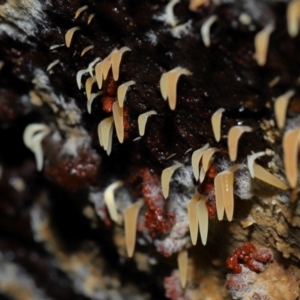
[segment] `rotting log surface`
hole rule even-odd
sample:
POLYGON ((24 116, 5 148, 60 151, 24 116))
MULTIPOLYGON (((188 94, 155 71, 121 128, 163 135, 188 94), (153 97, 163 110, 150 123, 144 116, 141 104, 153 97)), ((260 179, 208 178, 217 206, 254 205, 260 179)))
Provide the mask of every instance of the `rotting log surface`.
MULTIPOLYGON (((299 89, 300 37, 291 38, 287 31, 286 9, 289 2, 265 1, 210 1, 195 11, 189 10, 189 2, 183 0, 174 6, 174 14, 178 21, 177 28, 167 24, 165 13, 167 1, 88 1, 20 1, 0 1, 0 58, 2 67, 0 73, 0 159, 3 172, 0 184, 0 268, 0 291, 5 299, 122 299, 242 299, 298 299, 299 291, 300 213, 297 199, 290 202, 291 191, 283 192, 250 177, 246 168, 237 172, 235 182, 235 209, 233 222, 215 219, 214 176, 229 166, 227 134, 232 125, 246 125, 253 129, 251 133, 246 133, 240 138, 237 162, 246 166, 248 154, 269 149, 274 153, 256 161, 284 180, 283 156, 281 142, 284 131, 299 126, 299 89), (103 193, 106 187, 116 180, 123 180, 124 188, 118 193, 116 202, 120 213, 130 204, 141 198, 146 199, 138 224, 138 241, 134 258, 129 260, 126 256, 123 225, 112 224, 103 202, 103 193), (103 95, 94 100, 91 114, 87 113, 84 83, 89 75, 82 76, 83 87, 79 90, 76 81, 76 72, 86 68, 97 56, 104 60, 114 48, 120 49, 123 45, 132 49, 122 55, 119 81, 113 82, 111 71, 103 86, 103 95), (125 141, 120 145, 114 133, 112 152, 110 156, 100 147, 97 132, 98 123, 108 116, 119 85, 130 80, 137 82, 128 91, 124 106, 125 141), (197 246, 191 247, 187 223, 186 203, 197 188, 206 196, 210 214, 208 242, 204 248, 199 237, 197 246), (42 172, 36 172, 33 154, 24 146, 22 137, 25 127, 33 123, 43 123, 50 127, 51 133, 43 140, 44 168, 42 172), (191 179, 190 160, 192 152, 206 144, 220 149, 203 184, 191 179), (160 94, 159 83, 162 74, 178 66, 188 69, 193 75, 179 77, 176 110, 172 111, 160 94), (248 269, 244 256, 237 261, 241 275, 226 269, 226 259, 246 242, 255 243, 257 250, 254 260, 260 267, 248 269), (275 29, 271 35, 265 66, 259 66, 254 56, 254 36, 272 21, 275 29), (291 89, 296 90, 287 110, 287 126, 282 132, 277 129, 274 119, 274 99, 291 89), (179 171, 171 187, 170 198, 163 200, 160 189, 161 170, 176 163, 182 162, 187 171, 179 171), (182 247, 189 250, 188 284, 184 291, 180 287, 176 254, 182 247), (213 113, 221 107, 225 108, 222 120, 222 138, 219 144, 215 141, 210 120, 213 113), (200 32, 202 26, 212 14, 218 17, 210 30, 211 45, 205 48, 200 32), (149 117, 144 138, 138 140, 138 115, 154 109, 158 114, 149 117), (81 27, 74 34, 70 48, 65 47, 65 33, 74 26, 81 27), (89 6, 74 20, 75 12, 84 5, 89 6), (81 58, 81 51, 91 44, 95 46, 81 58), (249 25, 241 21, 241 14, 251 17, 249 25), (264 261, 263 253, 272 253, 272 261, 264 261), (47 67, 56 60, 60 61, 47 72, 47 67), (273 86, 269 84, 279 75, 279 82, 273 86), (52 45, 63 45, 53 50, 48 50, 52 45), (87 26, 91 13, 96 15, 87 26)), ((92 92, 98 92, 95 84, 92 92)))

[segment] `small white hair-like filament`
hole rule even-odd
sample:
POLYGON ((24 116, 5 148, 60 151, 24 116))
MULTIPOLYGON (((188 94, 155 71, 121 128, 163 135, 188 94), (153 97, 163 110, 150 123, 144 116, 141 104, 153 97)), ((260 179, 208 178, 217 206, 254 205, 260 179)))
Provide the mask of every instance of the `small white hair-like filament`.
POLYGON ((104 194, 104 201, 108 210, 110 217, 114 222, 118 223, 118 214, 116 205, 115 200, 114 194, 115 190, 123 185, 123 183, 122 181, 118 181, 111 184, 105 189, 104 194))
POLYGON ((246 132, 251 132, 252 130, 252 128, 248 126, 235 126, 231 127, 228 133, 228 148, 230 160, 233 162, 236 161, 237 157, 238 149, 238 142, 242 134, 246 132))
POLYGON ((196 180, 200 179, 199 178, 199 164, 203 154, 206 149, 208 149, 209 145, 208 143, 199 149, 194 151, 192 155, 192 160, 191 158, 193 173, 194 175, 196 180))
POLYGON ((174 6, 181 0, 172 0, 166 5, 165 9, 166 19, 166 23, 171 26, 174 27, 178 24, 178 19, 175 17, 174 12, 174 6))
POLYGON ((300 128, 295 128, 297 129, 290 130, 285 133, 283 139, 283 152, 284 164, 285 172, 287 179, 288 182, 291 188, 295 188, 297 186, 298 174, 298 154, 299 148, 300 132, 300 128))
POLYGON ((164 169, 162 173, 161 178, 162 190, 164 198, 167 198, 169 194, 169 188, 170 180, 172 176, 176 169, 177 169, 184 166, 183 165, 182 163, 178 163, 170 167, 164 169))
POLYGON ((179 67, 177 67, 164 74, 161 76, 160 83, 160 87, 161 93, 165 101, 166 100, 168 99, 170 109, 175 111, 177 99, 177 85, 180 75, 184 75, 188 76, 192 74, 189 70, 179 67))
POLYGON ((291 37, 295 37, 297 36, 299 32, 300 20, 300 0, 293 0, 288 4, 287 11, 287 22, 288 32, 291 37))
POLYGON ((217 18, 217 16, 216 15, 212 15, 204 22, 201 28, 201 34, 203 42, 206 47, 209 47, 210 45, 210 29, 213 23, 216 22, 217 18))
POLYGON ((149 111, 140 115, 139 114, 138 121, 138 128, 140 136, 144 136, 145 132, 146 122, 147 124, 148 117, 152 115, 156 115, 157 113, 156 111, 152 110, 150 111, 149 111))
POLYGON ((96 58, 89 64, 87 69, 91 77, 95 76, 94 75, 93 71, 94 67, 101 59, 102 58, 98 57, 96 58))
POLYGON ((129 87, 130 86, 135 84, 137 82, 130 80, 132 81, 129 81, 120 85, 118 88, 117 92, 117 96, 118 102, 120 107, 123 107, 126 94, 129 87))
POLYGON ((23 138, 24 143, 26 147, 32 151, 35 155, 37 167, 37 171, 41 171, 43 167, 43 152, 41 144, 42 140, 50 133, 50 129, 47 125, 43 124, 34 123, 27 126, 24 131, 23 138))
POLYGON ((137 221, 139 212, 144 202, 143 198, 125 209, 124 214, 125 239, 126 246, 127 252, 128 257, 132 257, 134 252, 135 247, 136 239, 137 221))
POLYGON ((285 125, 286 116, 288 103, 289 103, 290 99, 294 96, 295 92, 294 90, 291 90, 289 91, 275 99, 274 108, 277 125, 279 129, 283 129, 285 125))
POLYGON ((268 24, 267 26, 255 35, 254 43, 255 49, 255 59, 256 59, 259 66, 264 66, 266 62, 268 50, 269 41, 271 33, 274 31, 274 25, 272 24, 268 24))
POLYGON ((82 69, 84 70, 79 70, 76 75, 76 80, 79 90, 81 90, 82 82, 81 84, 82 76, 88 72, 88 69, 82 69))
POLYGON ((187 283, 188 265, 188 253, 186 249, 182 249, 178 254, 177 259, 179 271, 179 274, 181 286, 183 289, 185 288, 187 283))
POLYGON ((224 108, 220 108, 212 115, 211 120, 214 136, 216 141, 219 142, 221 138, 221 121, 222 115, 225 110, 224 108))
POLYGON ((77 19, 83 11, 87 10, 89 8, 87 7, 89 6, 85 5, 81 7, 76 11, 75 16, 74 18, 77 19))
POLYGON ((112 109, 114 122, 117 136, 120 143, 122 144, 124 140, 124 132, 123 113, 123 107, 120 107, 117 101, 116 100, 113 104, 112 109))
POLYGON ((74 27, 70 29, 66 32, 65 37, 65 43, 67 48, 69 48, 70 47, 73 36, 76 31, 80 30, 80 27, 74 27))

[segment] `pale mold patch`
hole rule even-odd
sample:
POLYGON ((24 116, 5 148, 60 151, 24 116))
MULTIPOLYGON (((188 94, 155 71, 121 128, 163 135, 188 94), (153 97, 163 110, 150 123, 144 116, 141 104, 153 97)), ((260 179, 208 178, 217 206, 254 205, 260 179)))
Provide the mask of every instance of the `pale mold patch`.
POLYGON ((92 104, 95 98, 103 94, 103 93, 104 92, 100 91, 97 93, 92 93, 87 101, 87 110, 89 114, 91 114, 92 106, 92 104))
POLYGON ((87 99, 88 101, 90 98, 91 94, 93 85, 96 80, 96 78, 94 77, 90 77, 86 80, 85 87, 87 99))
POLYGON ((241 13, 239 16, 239 21, 244 25, 250 25, 252 21, 252 19, 249 15, 245 13, 241 13))
POLYGON ((214 22, 216 22, 217 18, 217 16, 216 15, 212 15, 204 22, 201 28, 201 34, 203 42, 206 47, 209 47, 210 45, 210 29, 214 22))
POLYGON ((268 49, 269 41, 271 33, 274 31, 274 25, 272 24, 268 24, 268 25, 255 35, 254 43, 255 49, 255 54, 254 56, 259 66, 264 66, 266 62, 268 49))
POLYGON ((188 203, 187 205, 188 217, 189 223, 189 227, 191 239, 193 245, 196 245, 198 236, 198 219, 197 204, 200 197, 200 194, 196 191, 195 195, 192 198, 188 203))
POLYGON ((43 152, 41 144, 42 140, 50 133, 50 128, 44 124, 39 124, 35 123, 37 124, 31 124, 26 127, 24 131, 23 138, 24 143, 26 147, 32 151, 35 155, 37 167, 37 171, 41 171, 43 167, 43 152))
POLYGON ((161 76, 160 83, 160 88, 162 96, 166 101, 168 99, 170 109, 175 111, 177 99, 177 85, 180 75, 184 75, 188 76, 192 74, 189 70, 179 67, 177 67, 164 74, 161 76))
POLYGON ((234 209, 234 193, 233 189, 234 177, 234 172, 241 168, 241 165, 233 165, 228 169, 220 173, 216 176, 214 180, 215 190, 216 201, 217 215, 219 220, 223 220, 224 208, 229 221, 232 221, 234 209))
POLYGON ((120 143, 122 144, 124 140, 124 132, 123 113, 123 107, 120 107, 117 101, 116 100, 113 104, 112 109, 114 122, 117 136, 120 143))
POLYGON ((132 81, 129 81, 120 85, 118 88, 117 92, 117 96, 118 102, 120 107, 123 107, 126 94, 128 89, 131 85, 135 85, 136 83, 137 82, 130 80, 132 81))
POLYGON ((183 249, 178 253, 177 258, 178 266, 179 270, 179 274, 181 286, 183 288, 185 288, 187 283, 188 267, 188 253, 186 249, 183 249))
POLYGON ((161 181, 163 194, 164 198, 167 198, 169 194, 169 188, 170 180, 172 176, 176 169, 183 167, 183 164, 181 163, 176 163, 176 164, 163 170, 161 177, 161 181))
POLYGON ((300 20, 300 0, 293 0, 288 4, 287 11, 287 22, 288 32, 291 37, 295 37, 297 36, 299 32, 300 20))
POLYGON ((300 128, 295 128, 297 129, 289 130, 284 134, 283 141, 283 152, 284 164, 285 172, 287 179, 288 182, 291 188, 295 188, 297 186, 298 174, 298 154, 299 146, 300 128))
POLYGON ((253 165, 255 160, 259 157, 266 155, 266 153, 264 152, 257 152, 259 153, 255 153, 249 156, 247 156, 247 161, 248 169, 252 178, 254 178, 254 170, 253 165))
POLYGON ((200 198, 197 204, 197 211, 199 227, 200 234, 201 240, 203 245, 206 245, 208 233, 208 219, 209 221, 208 211, 206 205, 206 201, 205 196, 201 195, 200 194, 200 198))
POLYGON ((67 48, 69 48, 71 44, 73 36, 76 31, 80 30, 80 27, 74 27, 70 29, 66 32, 65 37, 65 43, 67 48))
POLYGON ((46 70, 49 71, 56 65, 61 61, 57 59, 58 60, 56 60, 49 64, 46 70))
POLYGON ((234 126, 232 127, 231 127, 228 133, 228 148, 230 160, 233 162, 236 160, 238 151, 238 142, 242 134, 246 132, 251 132, 252 130, 252 128, 248 126, 234 126))
POLYGON ((208 3, 208 0, 190 0, 189 9, 189 10, 194 11, 195 11, 200 7, 208 3))
POLYGON ((118 223, 119 219, 117 208, 115 201, 114 193, 116 189, 117 189, 123 185, 123 183, 122 181, 118 181, 111 184, 105 189, 104 194, 104 201, 108 210, 110 217, 114 222, 118 223))
POLYGON ((144 202, 143 198, 125 209, 124 214, 125 237, 126 246, 128 257, 132 257, 134 252, 136 240, 136 236, 137 222, 138 215, 141 208, 144 203, 144 202))
POLYGON ((94 45, 91 45, 86 47, 82 50, 81 54, 81 58, 82 57, 89 51, 94 48, 94 45))
POLYGON ((221 123, 222 115, 225 110, 224 108, 220 108, 213 114, 211 118, 211 122, 215 139, 218 143, 220 141, 221 137, 221 123))
POLYGON ((185 36, 193 34, 192 33, 192 20, 188 20, 187 22, 176 26, 177 27, 173 27, 170 31, 173 37, 179 39, 185 36))
POLYGON ((112 146, 113 126, 114 121, 113 120, 113 116, 111 116, 101 121, 98 126, 98 135, 100 146, 102 146, 107 153, 107 155, 110 155, 112 146))
POLYGON ((208 149, 209 145, 208 142, 207 144, 200 148, 201 149, 196 150, 193 152, 191 161, 192 165, 193 173, 196 180, 200 179, 199 178, 199 164, 203 154, 206 149, 208 149))
POLYGON ((138 126, 139 134, 140 136, 144 136, 145 132, 145 129, 147 121, 149 117, 149 116, 154 115, 158 114, 157 113, 156 111, 152 110, 150 111, 149 111, 140 115, 139 114, 138 121, 138 126))
POLYGON ((89 6, 85 5, 81 7, 76 11, 74 19, 77 19, 83 11, 87 10, 89 8, 87 7, 89 6))
POLYGON ((291 98, 294 96, 295 92, 294 90, 291 90, 289 91, 275 99, 274 108, 277 125, 279 129, 283 129, 285 125, 287 107, 291 98))
POLYGON ((254 177, 271 185, 275 187, 283 190, 287 190, 288 188, 288 186, 278 178, 274 175, 269 172, 261 166, 255 163, 253 163, 253 165, 254 177))

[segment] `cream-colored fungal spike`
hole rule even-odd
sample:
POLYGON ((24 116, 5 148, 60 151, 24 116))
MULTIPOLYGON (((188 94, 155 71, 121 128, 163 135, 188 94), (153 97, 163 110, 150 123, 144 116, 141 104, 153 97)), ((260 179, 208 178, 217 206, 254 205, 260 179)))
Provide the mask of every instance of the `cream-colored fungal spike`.
POLYGON ((81 7, 76 11, 75 16, 74 18, 77 19, 83 11, 87 10, 88 8, 88 6, 86 5, 81 7))
POLYGON ((201 197, 198 203, 197 204, 197 212, 198 216, 199 228, 201 240, 203 245, 206 245, 208 233, 208 218, 209 220, 208 211, 206 205, 206 200, 204 196, 202 194, 201 197))
POLYGON ((66 44, 57 44, 50 46, 49 51, 51 51, 64 46, 66 44))
MULTIPOLYGON (((203 168, 203 165, 200 170, 199 180, 201 184, 203 181, 204 181, 206 173, 203 168)), ((211 163, 211 161, 209 161, 208 169, 210 167, 211 163)))
POLYGON ((216 201, 217 215, 219 220, 223 220, 224 208, 229 221, 232 221, 234 209, 234 195, 233 190, 234 176, 234 172, 240 168, 241 168, 241 165, 233 165, 228 169, 220 173, 215 177, 214 181, 216 201))
POLYGON ((113 78, 116 82, 119 78, 120 65, 123 54, 128 51, 130 51, 132 50, 128 47, 122 47, 122 48, 118 50, 116 49, 112 52, 111 57, 112 68, 113 78))
POLYGON ((107 56, 103 61, 102 74, 103 80, 106 80, 107 77, 110 69, 111 67, 112 62, 111 61, 111 55, 107 56))
POLYGON ((41 98, 36 92, 32 90, 32 91, 29 92, 30 98, 30 102, 34 105, 38 106, 42 106, 43 104, 43 102, 41 98))
POLYGON ((201 28, 201 34, 203 42, 206 47, 209 47, 210 45, 210 28, 215 21, 216 23, 217 17, 216 15, 213 15, 207 19, 203 24, 201 28))
POLYGON ((220 108, 212 115, 211 120, 214 136, 217 142, 219 142, 221 137, 221 122, 222 114, 225 110, 224 108, 220 108))
POLYGON ((259 179, 273 186, 283 190, 287 190, 288 188, 288 186, 278 178, 274 175, 269 172, 261 166, 255 163, 253 163, 254 177, 259 179))
POLYGON ((122 181, 118 181, 111 184, 105 189, 104 194, 104 201, 108 210, 110 217, 114 222, 118 223, 118 214, 116 205, 115 200, 114 194, 115 190, 123 185, 123 183, 122 181))
POLYGON ((93 71, 93 69, 96 63, 97 63, 101 60, 100 57, 98 57, 92 61, 89 65, 88 68, 87 68, 90 75, 91 76, 93 77, 94 76, 93 71))
POLYGON ((113 117, 111 116, 101 121, 98 126, 98 132, 99 142, 100 144, 104 149, 107 153, 109 156, 111 152, 112 143, 113 127, 113 117))
POLYGON ((146 123, 148 119, 148 117, 152 115, 156 115, 157 113, 156 111, 152 110, 150 111, 149 111, 140 115, 139 114, 138 121, 138 126, 139 134, 140 136, 144 136, 145 132, 146 123))
POLYGON ((82 50, 81 54, 81 58, 82 57, 89 51, 94 48, 94 45, 91 45, 86 47, 82 50))
POLYGON ((42 140, 50 133, 50 128, 44 124, 40 124, 34 123, 36 124, 31 124, 26 127, 23 135, 23 139, 25 146, 31 150, 35 155, 36 162, 38 171, 41 171, 43 167, 43 152, 41 144, 42 140))
POLYGON ((269 24, 263 29, 255 35, 254 45, 255 47, 255 59, 256 59, 259 66, 264 66, 266 62, 268 49, 269 41, 270 36, 274 29, 274 25, 273 24, 269 24))
POLYGON ((58 60, 56 60, 48 65, 47 70, 48 72, 50 70, 61 61, 57 59, 58 60))
POLYGON ((174 153, 170 154, 167 158, 166 156, 165 160, 168 160, 177 155, 175 154, 177 153, 174 153))
POLYGON ((91 113, 91 107, 94 100, 94 99, 100 95, 104 94, 102 93, 104 92, 100 91, 96 93, 92 93, 87 101, 87 110, 90 115, 91 113))
POLYGON ((123 143, 124 139, 124 132, 123 113, 123 108, 119 106, 118 102, 116 101, 115 100, 112 107, 113 117, 115 125, 117 136, 120 143, 123 143))
POLYGON ((89 25, 95 16, 95 14, 91 14, 88 19, 87 21, 87 25, 89 25))
POLYGON ((238 142, 242 134, 246 132, 251 132, 252 130, 252 128, 248 126, 234 126, 232 127, 231 127, 228 133, 228 147, 230 160, 234 162, 236 160, 238 151, 238 142))
POLYGON ((291 90, 289 91, 275 99, 274 108, 277 125, 279 129, 283 129, 285 125, 285 121, 286 117, 287 107, 290 99, 294 96, 295 92, 294 90, 291 90))
POLYGON ((179 67, 177 67, 162 75, 160 80, 160 84, 161 94, 166 101, 168 97, 169 106, 171 110, 175 110, 176 106, 177 97, 176 92, 177 94, 177 86, 178 80, 181 75, 187 75, 187 76, 191 75, 191 72, 186 69, 179 67))
POLYGON ((82 76, 88 72, 88 69, 84 69, 79 71, 78 71, 76 75, 76 80, 79 90, 81 89, 81 84, 82 86, 81 79, 82 81, 82 76))
POLYGON ((295 37, 297 36, 299 32, 300 20, 300 0, 293 0, 288 4, 287 11, 287 22, 288 32, 291 37, 295 37))
POLYGON ((186 249, 182 249, 178 254, 177 258, 179 271, 179 274, 181 286, 183 289, 185 288, 187 283, 188 265, 188 253, 186 249))
POLYGON ((136 240, 136 236, 137 222, 138 216, 140 209, 144 203, 144 202, 143 198, 137 202, 126 208, 124 212, 124 216, 125 236, 125 240, 127 252, 128 257, 132 257, 134 252, 136 240))
POLYGON ((193 152, 191 161, 192 163, 193 174, 194 174, 196 180, 200 179, 199 178, 199 164, 203 154, 206 149, 208 149, 209 145, 208 143, 201 148, 193 152))
POLYGON ((128 81, 128 82, 121 84, 118 88, 117 93, 117 97, 119 104, 120 107, 123 107, 126 94, 129 87, 130 86, 135 84, 137 82, 133 81, 128 81))
POLYGON ((248 169, 252 178, 254 178, 254 170, 253 165, 255 160, 259 157, 266 155, 266 153, 264 152, 257 152, 259 153, 255 153, 249 156, 247 156, 247 161, 248 169))
POLYGON ((200 197, 200 195, 196 190, 196 192, 192 199, 188 202, 187 207, 188 215, 189 225, 191 240, 193 245, 196 245, 198 236, 198 217, 197 204, 200 197))
POLYGON ((164 198, 167 198, 169 194, 169 188, 170 180, 172 176, 176 169, 177 169, 183 166, 183 164, 182 163, 178 163, 174 165, 163 170, 161 177, 161 181, 163 194, 164 198))
POLYGON ((284 162, 285 172, 287 179, 288 182, 291 188, 295 188, 297 186, 298 174, 298 153, 300 134, 300 129, 298 128, 296 129, 287 131, 284 135, 283 140, 283 150, 284 162))
POLYGON ((80 30, 80 27, 74 27, 70 29, 66 32, 65 37, 65 43, 67 48, 69 48, 71 44, 72 38, 74 34, 77 30, 80 30))
POLYGON ((91 95, 92 87, 96 79, 94 78, 96 77, 89 77, 86 81, 85 86, 87 99, 89 99, 91 95))
POLYGON ((174 12, 174 6, 181 0, 171 0, 166 6, 165 10, 166 18, 166 23, 171 26, 174 27, 178 24, 178 19, 175 17, 174 12))
POLYGON ((195 11, 201 6, 207 3, 209 1, 207 0, 191 0, 189 6, 189 10, 194 11, 195 11))
POLYGON ((276 76, 274 79, 269 82, 268 86, 271 88, 275 86, 280 80, 280 76, 276 76))
POLYGON ((209 163, 211 158, 216 152, 221 151, 217 148, 210 148, 206 150, 205 149, 205 153, 204 151, 202 161, 203 171, 206 173, 209 167, 209 163))
POLYGON ((102 76, 103 70, 103 61, 102 61, 98 63, 95 68, 95 71, 97 83, 99 89, 102 89, 103 79, 103 74, 102 76))

